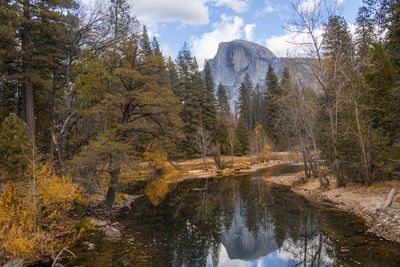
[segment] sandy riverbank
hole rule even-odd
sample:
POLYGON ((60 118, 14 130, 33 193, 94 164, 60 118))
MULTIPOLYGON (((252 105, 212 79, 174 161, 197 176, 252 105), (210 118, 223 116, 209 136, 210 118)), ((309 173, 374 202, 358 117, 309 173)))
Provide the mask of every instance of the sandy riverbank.
POLYGON ((333 207, 351 212, 365 219, 367 225, 370 231, 389 240, 400 242, 400 181, 391 181, 379 182, 367 187, 359 185, 349 185, 345 187, 338 188, 330 187, 325 189, 319 188, 319 183, 317 179, 305 181, 303 173, 298 174, 267 178, 271 181, 275 183, 287 185, 291 187, 293 191, 306 197, 310 200, 316 202, 329 205, 333 207), (390 207, 384 209, 382 208, 390 191, 393 187, 397 192, 390 207))
POLYGON ((205 159, 208 169, 206 170, 202 159, 187 160, 179 162, 171 162, 180 172, 181 170, 182 179, 203 178, 228 176, 245 174, 255 172, 259 170, 281 164, 295 162, 299 157, 297 154, 288 152, 271 152, 271 160, 263 162, 258 161, 256 157, 247 156, 237 157, 224 156, 222 159, 226 166, 223 170, 218 170, 213 159, 209 157, 205 159))

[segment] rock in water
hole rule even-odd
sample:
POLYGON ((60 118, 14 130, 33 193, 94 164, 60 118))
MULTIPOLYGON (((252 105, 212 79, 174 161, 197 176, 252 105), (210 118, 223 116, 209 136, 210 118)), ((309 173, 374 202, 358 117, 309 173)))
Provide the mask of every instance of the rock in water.
POLYGON ((108 227, 105 231, 105 235, 107 238, 116 239, 121 238, 121 232, 117 229, 113 227, 108 227))
POLYGON ((96 250, 95 249, 95 244, 93 243, 91 243, 87 241, 83 242, 82 245, 84 245, 88 251, 96 250))

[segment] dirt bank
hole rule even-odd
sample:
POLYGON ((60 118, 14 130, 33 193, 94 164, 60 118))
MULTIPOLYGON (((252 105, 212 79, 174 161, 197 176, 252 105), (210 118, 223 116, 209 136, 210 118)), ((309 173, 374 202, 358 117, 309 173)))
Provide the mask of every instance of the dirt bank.
POLYGON ((226 168, 222 170, 218 170, 213 159, 209 157, 205 159, 208 169, 206 170, 202 159, 187 160, 178 162, 172 162, 175 168, 181 171, 182 179, 217 177, 245 174, 255 172, 259 170, 281 164, 296 162, 299 156, 298 154, 287 152, 272 152, 270 160, 263 162, 258 161, 256 157, 247 156, 237 157, 224 156, 222 159, 226 166, 226 168))
POLYGON ((317 179, 305 181, 303 174, 299 174, 267 178, 271 181, 280 184, 291 186, 292 190, 306 197, 312 201, 332 206, 336 208, 351 212, 365 219, 367 225, 369 230, 377 235, 393 241, 400 242, 400 181, 388 181, 376 183, 368 187, 359 185, 349 185, 345 187, 337 188, 332 187, 324 189, 319 188, 319 183, 317 179), (397 194, 395 196, 390 207, 383 209, 383 206, 392 188, 396 189, 397 194))

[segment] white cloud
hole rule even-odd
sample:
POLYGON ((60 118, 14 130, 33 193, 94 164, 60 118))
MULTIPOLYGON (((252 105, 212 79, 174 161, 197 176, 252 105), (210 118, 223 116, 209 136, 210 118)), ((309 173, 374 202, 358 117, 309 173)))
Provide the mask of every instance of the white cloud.
POLYGON ((267 39, 265 42, 266 47, 272 51, 276 56, 280 57, 284 57, 293 52, 293 46, 289 43, 290 39, 290 34, 286 33, 286 34, 279 36, 273 36, 267 39))
MULTIPOLYGON (((273 36, 265 40, 266 47, 270 49, 276 56, 281 57, 293 57, 297 56, 304 57, 313 57, 312 50, 312 40, 309 35, 306 31, 300 32, 295 29, 287 29, 284 35, 277 36, 273 36)), ((319 44, 322 40, 323 29, 317 29, 315 32, 316 39, 319 44)))
POLYGON ((215 6, 222 6, 224 5, 230 8, 239 13, 246 11, 248 9, 248 5, 247 1, 249 0, 213 0, 214 3, 215 1, 215 6))
POLYGON ((265 2, 265 6, 262 10, 258 10, 256 13, 256 18, 258 18, 266 14, 271 13, 275 11, 276 11, 276 6, 275 8, 269 0, 266 0, 265 2))
MULTIPOLYGON (((178 22, 189 25, 203 25, 209 23, 209 10, 208 5, 218 6, 225 6, 237 12, 245 12, 248 8, 248 0, 169 0, 128 0, 133 9, 133 13, 139 20, 141 22, 154 30, 157 30, 157 23, 162 22, 178 22)), ((84 0, 89 1, 91 0, 84 0)))
MULTIPOLYGON (((127 0, 132 9, 132 13, 137 17, 140 22, 148 27, 149 32, 152 31, 155 35, 158 30, 158 24, 165 22, 179 22, 182 27, 189 25, 205 25, 209 23, 209 7, 220 7, 224 6, 238 13, 246 11, 249 7, 248 0, 127 0)), ((96 1, 102 4, 101 0, 80 0, 85 4, 93 5, 96 1)))
MULTIPOLYGON (((313 41, 306 30, 301 31, 293 27, 289 27, 285 32, 285 34, 277 36, 273 36, 265 40, 265 46, 271 50, 276 56, 281 57, 286 57, 288 56, 293 57, 297 56, 304 57, 313 57, 314 48, 312 47, 313 41)), ((314 31, 314 35, 318 44, 318 45, 322 42, 324 30, 322 26, 314 31)), ((349 31, 353 38, 355 37, 357 24, 348 24, 349 31)))
POLYGON ((254 22, 253 24, 249 24, 245 25, 244 30, 245 36, 248 41, 252 41, 254 37, 254 33, 256 25, 254 22))
POLYGON ((319 4, 320 0, 303 0, 305 1, 301 1, 300 6, 299 4, 300 9, 305 10, 311 10, 319 4))
POLYGON ((212 25, 214 29, 210 32, 205 33, 199 37, 197 36, 192 36, 190 42, 191 46, 191 50, 196 57, 199 64, 200 68, 203 68, 204 60, 214 57, 217 51, 219 43, 222 42, 233 41, 231 40, 242 38, 244 31, 244 23, 242 18, 237 16, 230 16, 223 14, 220 21, 212 25))
POLYGON ((133 12, 142 23, 147 25, 151 28, 155 29, 158 22, 171 22, 178 21, 184 24, 197 25, 201 25, 209 23, 209 12, 208 8, 205 4, 205 0, 193 0, 189 1, 185 0, 130 0, 129 2, 133 9, 133 12))

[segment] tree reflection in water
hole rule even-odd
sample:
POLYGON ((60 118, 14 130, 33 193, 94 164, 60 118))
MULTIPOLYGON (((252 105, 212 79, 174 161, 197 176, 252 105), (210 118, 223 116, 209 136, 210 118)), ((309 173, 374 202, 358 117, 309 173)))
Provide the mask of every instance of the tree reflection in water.
MULTIPOLYGON (((113 264, 120 265, 122 261, 130 265, 155 266, 258 266, 335 266, 339 265, 382 266, 393 266, 400 263, 400 246, 391 242, 381 241, 374 236, 365 234, 365 228, 361 220, 344 212, 312 205, 302 197, 295 194, 284 187, 269 183, 258 174, 253 175, 218 179, 197 179, 170 185, 167 193, 157 194, 157 202, 154 198, 142 197, 135 202, 130 214, 119 219, 125 227, 124 236, 135 240, 135 246, 123 240, 117 244, 107 246, 108 253, 113 256, 113 264)), ((90 262, 97 260, 93 257, 90 262)))

